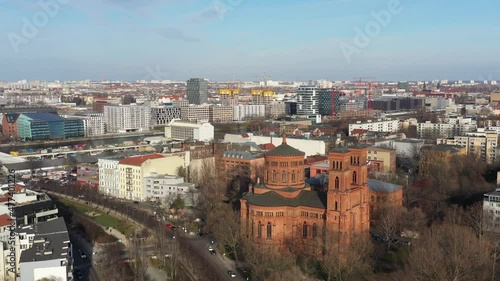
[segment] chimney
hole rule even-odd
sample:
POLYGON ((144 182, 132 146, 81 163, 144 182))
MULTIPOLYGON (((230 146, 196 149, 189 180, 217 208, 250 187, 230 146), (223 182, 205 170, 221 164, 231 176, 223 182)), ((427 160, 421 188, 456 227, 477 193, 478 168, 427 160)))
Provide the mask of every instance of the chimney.
POLYGON ((283 139, 282 144, 286 144, 287 143, 286 140, 286 134, 283 134, 283 139))

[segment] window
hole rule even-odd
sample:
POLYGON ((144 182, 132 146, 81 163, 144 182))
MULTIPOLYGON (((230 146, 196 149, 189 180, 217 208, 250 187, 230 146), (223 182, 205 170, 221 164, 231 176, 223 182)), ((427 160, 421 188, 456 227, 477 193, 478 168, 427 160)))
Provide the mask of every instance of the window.
POLYGON ((336 177, 335 180, 335 189, 339 189, 340 186, 339 177, 336 177))
POLYGON ((306 222, 304 222, 303 225, 302 234, 303 238, 307 238, 308 234, 308 227, 306 222))
POLYGON ((263 213, 260 211, 256 211, 256 215, 258 216, 262 216, 263 213))
POLYGON ((259 220, 258 225, 257 237, 260 238, 262 237, 262 225, 260 221, 259 220))
POLYGON ((276 212, 276 216, 279 217, 283 217, 284 216, 284 212, 276 212))
POLYGON ((356 171, 353 171, 353 183, 357 183, 357 175, 356 171))
POLYGON ((374 202, 375 200, 375 199, 374 195, 371 195, 371 201, 374 202))
POLYGON ((315 238, 317 237, 317 225, 314 223, 312 226, 312 237, 315 238))
POLYGON ((275 182, 276 182, 277 179, 276 172, 274 169, 272 172, 272 181, 275 182))
POLYGON ((265 212, 264 216, 265 215, 267 217, 273 217, 273 212, 265 212))
POLYGON ((292 182, 296 182, 296 174, 294 169, 292 172, 292 182))
POLYGON ((270 222, 268 222, 267 227, 267 239, 271 239, 272 235, 272 226, 270 222))
POLYGON ((282 182, 286 182, 286 173, 284 170, 282 173, 282 182))
POLYGON ((338 203, 339 202, 335 201, 335 210, 339 209, 338 208, 338 203))

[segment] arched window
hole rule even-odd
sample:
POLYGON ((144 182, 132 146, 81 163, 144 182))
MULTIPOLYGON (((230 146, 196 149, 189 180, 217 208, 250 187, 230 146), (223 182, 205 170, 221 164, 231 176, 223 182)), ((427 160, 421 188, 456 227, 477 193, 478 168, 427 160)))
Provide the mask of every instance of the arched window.
POLYGON ((262 237, 262 225, 260 221, 259 220, 258 225, 257 237, 260 238, 262 237))
POLYGON ((381 199, 381 202, 384 203, 386 202, 386 198, 384 195, 381 199))
POLYGON ((282 173, 282 182, 286 182, 286 173, 284 170, 282 173))
POLYGON ((338 203, 339 202, 335 201, 335 210, 339 209, 338 208, 338 203))
POLYGON ((272 226, 270 222, 268 222, 267 227, 267 239, 271 239, 272 235, 272 226))
POLYGON ((339 177, 336 177, 335 180, 335 189, 339 189, 340 186, 339 177))
POLYGON ((296 182, 296 174, 294 169, 292 172, 292 182, 296 182))
POLYGON ((375 200, 375 199, 374 195, 371 195, 371 201, 374 202, 375 200))
POLYGON ((353 171, 353 183, 357 183, 357 175, 356 171, 353 171))
POLYGON ((342 170, 342 162, 340 162, 340 168, 338 169, 342 170))
POLYGON ((317 237, 317 225, 314 223, 312 226, 312 237, 315 238, 317 237))
POLYGON ((272 172, 272 181, 275 182, 276 182, 277 179, 275 178, 277 177, 276 172, 274 169, 272 172))
POLYGON ((306 222, 304 222, 303 225, 302 234, 303 238, 307 238, 308 236, 308 226, 306 222))

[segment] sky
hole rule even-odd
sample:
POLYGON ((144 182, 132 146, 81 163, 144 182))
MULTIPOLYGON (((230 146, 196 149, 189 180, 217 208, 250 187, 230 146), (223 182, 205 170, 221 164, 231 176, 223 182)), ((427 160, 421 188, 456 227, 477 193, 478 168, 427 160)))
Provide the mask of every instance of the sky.
POLYGON ((35 80, 186 80, 191 77, 201 77, 216 81, 239 80, 262 80, 263 75, 269 75, 271 80, 351 80, 355 77, 372 77, 377 81, 422 80, 446 79, 455 80, 500 80, 500 1, 492 0, 460 1, 452 0, 268 0, 0 0, 0 81, 35 80))

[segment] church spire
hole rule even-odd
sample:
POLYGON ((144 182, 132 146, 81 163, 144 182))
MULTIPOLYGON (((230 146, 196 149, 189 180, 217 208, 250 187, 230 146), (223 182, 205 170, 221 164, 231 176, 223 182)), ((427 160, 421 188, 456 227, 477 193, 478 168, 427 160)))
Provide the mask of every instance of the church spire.
POLYGON ((286 139, 286 134, 283 134, 283 137, 282 144, 287 144, 286 139))

